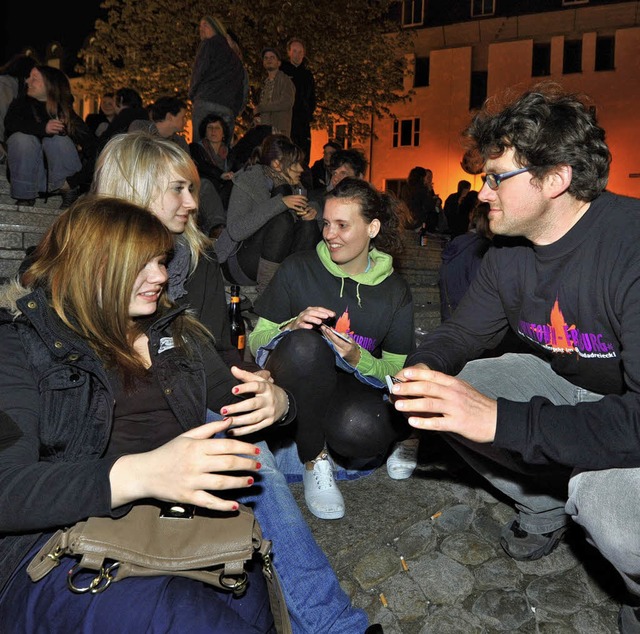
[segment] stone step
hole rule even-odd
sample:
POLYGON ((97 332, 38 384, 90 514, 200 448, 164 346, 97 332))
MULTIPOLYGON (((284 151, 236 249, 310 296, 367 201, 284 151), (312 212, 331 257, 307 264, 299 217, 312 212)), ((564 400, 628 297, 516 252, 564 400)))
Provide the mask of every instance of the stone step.
POLYGON ((17 206, 15 201, 10 194, 10 185, 6 178, 6 165, 1 165, 0 170, 0 283, 5 282, 16 274, 28 248, 37 244, 56 218, 61 212, 60 208, 61 199, 59 195, 51 196, 46 199, 39 197, 33 207, 17 206))

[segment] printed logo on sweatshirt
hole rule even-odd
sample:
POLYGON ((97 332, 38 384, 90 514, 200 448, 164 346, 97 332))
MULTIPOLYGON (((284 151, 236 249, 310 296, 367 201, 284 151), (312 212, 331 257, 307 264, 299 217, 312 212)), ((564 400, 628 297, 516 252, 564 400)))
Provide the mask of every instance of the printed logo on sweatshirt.
POLYGON ((574 353, 584 358, 613 358, 617 356, 613 344, 605 340, 601 333, 591 333, 582 331, 575 325, 568 325, 560 308, 557 298, 550 313, 550 324, 539 324, 520 320, 519 325, 519 332, 531 341, 554 353, 574 353))
POLYGON ((348 307, 338 319, 337 318, 335 329, 337 331, 345 334, 352 338, 356 343, 369 352, 372 352, 377 346, 377 340, 374 338, 362 336, 357 334, 350 329, 350 319, 348 309, 348 307))

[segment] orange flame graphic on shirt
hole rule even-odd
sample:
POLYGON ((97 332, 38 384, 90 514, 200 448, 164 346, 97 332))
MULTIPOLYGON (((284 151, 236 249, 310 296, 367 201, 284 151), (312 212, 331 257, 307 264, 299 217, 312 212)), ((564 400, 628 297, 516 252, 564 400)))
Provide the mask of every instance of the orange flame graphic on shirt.
POLYGON ((337 320, 335 330, 341 333, 348 334, 350 333, 350 319, 347 310, 337 320))
POLYGON ((557 298, 550 313, 550 326, 554 343, 554 347, 563 350, 570 351, 574 350, 574 345, 567 338, 566 333, 570 330, 575 329, 574 325, 567 327, 566 324, 565 319, 560 309, 558 300, 557 298))

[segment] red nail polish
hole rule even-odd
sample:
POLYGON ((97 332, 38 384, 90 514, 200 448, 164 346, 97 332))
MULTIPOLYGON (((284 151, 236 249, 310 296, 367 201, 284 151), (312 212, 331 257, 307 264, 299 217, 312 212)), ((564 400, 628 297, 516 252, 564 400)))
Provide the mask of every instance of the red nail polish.
POLYGON ((249 477, 248 480, 248 484, 249 486, 253 484, 254 483, 254 479, 253 477, 249 477))
POLYGON ((256 455, 259 455, 261 452, 260 448, 256 447, 255 452, 256 455))
POLYGON ((260 462, 256 462, 255 465, 255 469, 260 469, 262 465, 261 464, 260 462))
POLYGON ((227 414, 227 410, 228 409, 224 408, 220 410, 222 415, 226 415, 227 414))
POLYGON ((239 506, 236 502, 232 507, 233 512, 234 511, 238 510, 239 506))
POLYGON ((239 388, 238 387, 234 387, 232 390, 233 393, 236 394, 239 392, 239 388))

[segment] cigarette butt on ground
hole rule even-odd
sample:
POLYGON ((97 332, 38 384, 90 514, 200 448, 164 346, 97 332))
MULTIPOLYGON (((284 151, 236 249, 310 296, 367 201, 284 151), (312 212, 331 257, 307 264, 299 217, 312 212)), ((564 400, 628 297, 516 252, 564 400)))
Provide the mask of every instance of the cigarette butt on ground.
POLYGON ((385 608, 388 607, 388 603, 384 594, 385 593, 380 593, 379 598, 381 603, 385 608))
POLYGON ((442 514, 442 512, 440 510, 432 515, 430 519, 433 520, 434 520, 441 516, 442 514))
POLYGON ((408 572, 409 570, 408 566, 404 557, 402 556, 400 556, 401 563, 403 570, 408 572))

